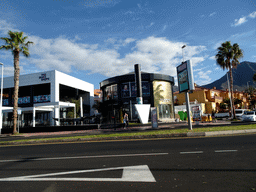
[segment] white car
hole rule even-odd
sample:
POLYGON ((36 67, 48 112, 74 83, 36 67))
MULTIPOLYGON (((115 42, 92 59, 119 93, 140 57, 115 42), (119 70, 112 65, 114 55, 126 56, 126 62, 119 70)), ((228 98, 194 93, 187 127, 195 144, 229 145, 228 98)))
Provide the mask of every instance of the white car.
POLYGON ((245 111, 243 116, 242 114, 242 121, 256 121, 256 111, 245 111))
POLYGON ((246 111, 249 111, 246 109, 235 109, 236 117, 241 120, 242 120, 242 117, 246 111))

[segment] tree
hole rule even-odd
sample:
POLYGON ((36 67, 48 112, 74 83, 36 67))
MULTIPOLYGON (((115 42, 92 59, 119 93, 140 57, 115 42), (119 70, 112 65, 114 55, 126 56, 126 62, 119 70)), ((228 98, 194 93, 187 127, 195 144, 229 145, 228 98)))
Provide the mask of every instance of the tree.
MULTIPOLYGON (((76 113, 75 111, 76 118, 79 118, 80 116, 80 100, 78 99, 79 100, 73 99, 70 100, 71 103, 75 103, 75 105, 76 113)), ((75 118, 74 113, 74 108, 70 108, 72 109, 68 110, 67 117, 68 118, 75 118)))
POLYGON ((26 42, 27 36, 23 36, 23 32, 15 32, 9 31, 8 33, 9 37, 1 37, 2 40, 5 41, 5 45, 1 45, 0 49, 11 50, 14 57, 14 95, 13 114, 13 134, 16 134, 17 132, 17 116, 18 102, 19 82, 20 69, 19 64, 19 56, 21 52, 25 57, 29 57, 30 53, 29 54, 28 46, 31 44, 33 44, 33 42, 29 41, 26 42))
POLYGON ((224 70, 227 69, 229 70, 230 80, 230 87, 231 95, 232 109, 231 109, 234 115, 234 119, 236 118, 235 113, 234 101, 233 96, 233 81, 232 68, 236 68, 238 64, 240 64, 239 60, 242 56, 243 58, 243 52, 240 48, 238 44, 236 43, 232 45, 230 41, 225 41, 227 42, 222 43, 221 47, 217 48, 218 52, 215 57, 218 65, 224 70))

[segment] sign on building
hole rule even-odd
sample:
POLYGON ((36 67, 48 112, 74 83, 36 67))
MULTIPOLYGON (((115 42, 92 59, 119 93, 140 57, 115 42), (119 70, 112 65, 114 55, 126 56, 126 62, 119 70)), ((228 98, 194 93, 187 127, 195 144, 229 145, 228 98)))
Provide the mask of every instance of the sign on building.
POLYGON ((190 60, 188 60, 184 62, 183 61, 181 65, 177 66, 177 70, 178 84, 179 92, 183 92, 191 90, 194 90, 194 82, 193 75, 192 64, 190 60))

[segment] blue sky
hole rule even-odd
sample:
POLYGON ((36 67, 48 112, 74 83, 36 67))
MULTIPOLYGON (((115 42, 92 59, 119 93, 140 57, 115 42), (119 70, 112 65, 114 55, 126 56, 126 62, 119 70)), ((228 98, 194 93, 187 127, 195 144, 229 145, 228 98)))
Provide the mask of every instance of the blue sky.
MULTIPOLYGON (((166 74, 176 77, 176 66, 182 62, 182 46, 186 45, 184 52, 185 59, 192 59, 195 83, 202 85, 213 82, 223 76, 226 72, 216 65, 215 56, 217 48, 225 41, 231 41, 231 43, 238 43, 244 51, 244 56, 240 61, 247 61, 256 62, 256 2, 252 0, 171 0, 152 0, 148 1, 138 0, 48 0, 41 1, 28 0, 0 0, 0 37, 6 37, 8 30, 24 32, 34 44, 30 48, 31 58, 20 57, 21 74, 31 73, 52 70, 58 70, 93 84, 99 89, 99 83, 109 77, 125 74, 134 70, 134 64, 140 63, 142 71, 166 74)), ((8 51, 0 50, 0 62, 5 63, 4 76, 13 76, 13 55, 8 51)), ((5 42, 1 41, 0 46, 5 42)))

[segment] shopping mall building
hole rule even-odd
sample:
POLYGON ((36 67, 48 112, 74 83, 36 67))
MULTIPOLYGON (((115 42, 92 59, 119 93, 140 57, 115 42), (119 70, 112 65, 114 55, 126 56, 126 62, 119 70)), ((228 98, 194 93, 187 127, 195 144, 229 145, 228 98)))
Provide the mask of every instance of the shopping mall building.
MULTIPOLYGON (((70 108, 75 108, 75 104, 71 102, 72 99, 77 100, 82 99, 83 112, 84 116, 88 115, 93 115, 92 107, 94 103, 94 85, 81 80, 58 71, 55 70, 51 71, 22 75, 20 76, 19 85, 18 111, 19 117, 19 126, 22 127, 49 125, 59 125, 59 121, 55 119, 66 118, 70 108)), ((3 79, 3 127, 10 127, 12 123, 13 109, 14 77, 7 77, 3 79)))
MULTIPOLYGON (((103 92, 103 100, 105 115, 107 118, 107 122, 115 118, 115 122, 120 122, 122 118, 124 112, 128 113, 130 121, 136 121, 138 118, 137 113, 135 108, 136 100, 136 93, 135 76, 133 72, 127 74, 110 78, 105 80, 100 83, 100 88, 103 92)), ((172 76, 154 73, 141 72, 141 73, 143 104, 149 104, 153 107, 157 107, 158 115, 158 120, 168 120, 174 119, 174 110, 173 91, 174 79, 172 76)))

